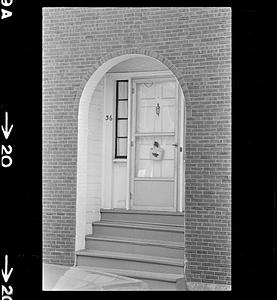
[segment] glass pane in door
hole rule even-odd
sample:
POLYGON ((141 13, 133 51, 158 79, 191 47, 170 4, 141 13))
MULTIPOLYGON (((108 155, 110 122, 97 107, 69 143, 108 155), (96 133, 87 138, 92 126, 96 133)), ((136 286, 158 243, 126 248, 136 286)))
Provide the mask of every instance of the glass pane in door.
POLYGON ((160 178, 169 177, 174 178, 174 171, 175 147, 171 145, 174 144, 175 138, 174 136, 153 136, 149 137, 136 137, 136 166, 135 177, 147 177, 154 178, 152 177, 160 178), (156 153, 162 156, 160 160, 155 157, 152 153, 155 152, 151 150, 154 146, 154 142, 158 142, 161 151, 156 153))
MULTIPOLYGON (((163 85, 163 83, 157 83, 147 88, 152 89, 151 97, 149 97, 147 89, 143 83, 137 85, 138 93, 139 97, 138 98, 136 110, 136 133, 174 133, 176 128, 175 129, 176 119, 176 98, 172 97, 170 93, 164 92, 167 90, 163 85)), ((169 85, 171 91, 173 85, 169 85)), ((174 86, 176 84, 173 82, 174 86)))

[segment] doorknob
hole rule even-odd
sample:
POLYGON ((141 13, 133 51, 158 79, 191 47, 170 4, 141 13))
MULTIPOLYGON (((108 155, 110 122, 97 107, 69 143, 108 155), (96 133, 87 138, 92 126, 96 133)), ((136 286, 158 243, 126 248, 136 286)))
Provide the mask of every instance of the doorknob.
POLYGON ((174 144, 171 145, 177 147, 178 147, 178 143, 174 143, 174 144))

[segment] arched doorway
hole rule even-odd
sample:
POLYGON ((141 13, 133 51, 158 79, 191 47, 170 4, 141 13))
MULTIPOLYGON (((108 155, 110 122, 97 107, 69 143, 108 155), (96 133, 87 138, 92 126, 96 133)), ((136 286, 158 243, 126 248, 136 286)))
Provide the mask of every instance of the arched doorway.
POLYGON ((128 53, 108 58, 100 65, 90 77, 85 85, 80 98, 78 117, 78 143, 77 176, 76 227, 75 250, 84 249, 85 236, 91 229, 91 222, 99 220, 101 208, 150 209, 184 211, 184 190, 185 112, 184 95, 179 83, 180 76, 174 67, 169 62, 155 54, 147 53, 149 55, 128 53), (152 166, 157 161, 145 157, 146 153, 142 154, 144 146, 150 137, 155 140, 151 148, 156 155, 161 155, 165 167, 158 169, 152 166), (160 114, 167 114, 169 122, 165 121, 152 121, 143 114, 148 108, 155 112, 155 119, 160 120, 160 114), (154 132, 141 125, 142 131, 135 136, 139 120, 145 124, 150 122, 155 127, 154 132), (153 204, 148 205, 155 185, 155 194, 160 193, 153 204), (171 157, 162 157, 169 152, 173 153, 171 157), (127 105, 135 99, 137 105, 127 105), (173 106, 169 99, 177 99, 173 106), (150 100, 147 105, 142 104, 146 99, 150 100), (136 166, 136 161, 140 161, 140 166, 136 166), (155 172, 159 172, 159 176, 155 176, 155 172), (139 200, 134 203, 134 197, 139 200), (159 181, 154 179, 160 177, 159 181), (171 199, 170 203, 165 201, 171 199), (122 126, 123 122, 127 126, 122 126))

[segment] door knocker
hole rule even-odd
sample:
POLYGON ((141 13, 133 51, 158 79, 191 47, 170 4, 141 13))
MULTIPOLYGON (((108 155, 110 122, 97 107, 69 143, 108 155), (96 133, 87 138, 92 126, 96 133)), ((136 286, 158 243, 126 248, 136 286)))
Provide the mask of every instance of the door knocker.
POLYGON ((160 111, 160 107, 159 103, 157 103, 156 108, 156 113, 159 117, 160 111))
POLYGON ((164 149, 160 147, 159 143, 156 141, 154 141, 153 145, 154 146, 150 148, 150 158, 153 160, 161 160, 163 159, 164 149))

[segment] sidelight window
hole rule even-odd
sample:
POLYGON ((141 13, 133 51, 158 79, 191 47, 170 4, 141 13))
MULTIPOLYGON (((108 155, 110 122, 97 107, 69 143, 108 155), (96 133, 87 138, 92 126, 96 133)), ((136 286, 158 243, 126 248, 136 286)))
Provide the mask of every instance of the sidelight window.
POLYGON ((127 158, 127 150, 128 128, 128 80, 116 80, 116 109, 115 132, 115 158, 127 158))

